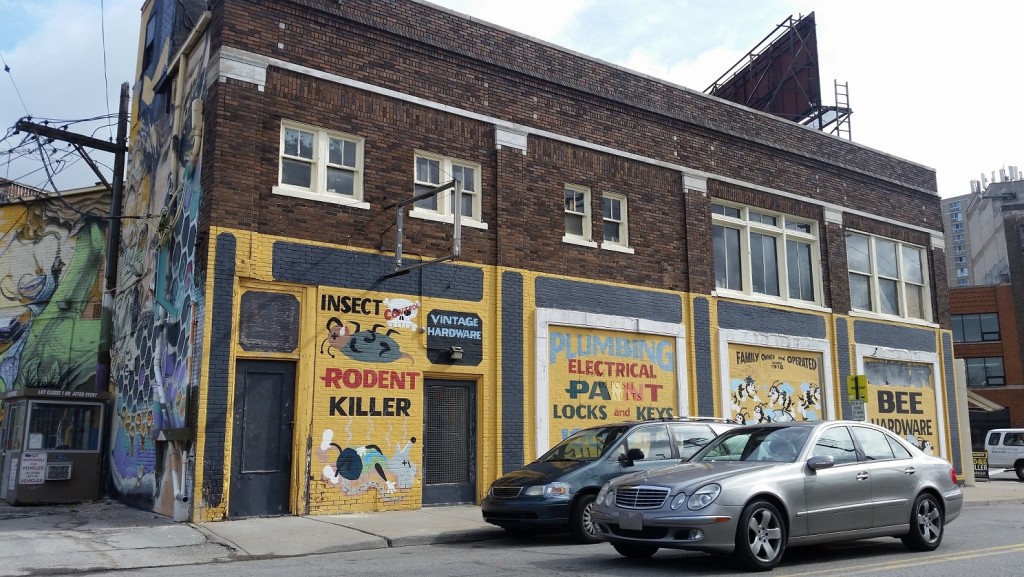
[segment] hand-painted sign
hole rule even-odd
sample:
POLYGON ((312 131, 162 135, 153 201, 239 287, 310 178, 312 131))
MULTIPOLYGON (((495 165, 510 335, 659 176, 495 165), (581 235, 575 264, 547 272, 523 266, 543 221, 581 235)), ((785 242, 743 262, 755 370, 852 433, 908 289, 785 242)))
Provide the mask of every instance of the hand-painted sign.
POLYGON ((674 417, 677 405, 676 353, 674 338, 584 328, 551 326, 549 336, 548 380, 550 406, 546 408, 552 424, 548 440, 552 445, 576 430, 609 421, 674 417))
POLYGON ((473 313, 441 310, 431 310, 427 316, 427 357, 431 363, 442 364, 479 365, 482 360, 482 348, 483 338, 482 322, 479 316, 473 313), (459 347, 462 351, 462 359, 453 359, 449 353, 450 347, 459 347))
POLYGON ((729 398, 731 415, 736 422, 743 424, 789 421, 818 420, 822 418, 823 406, 822 391, 820 386, 822 353, 737 344, 730 344, 728 348, 729 360, 729 398))
POLYGON ((915 444, 927 454, 934 454, 938 446, 937 411, 931 364, 885 360, 865 359, 865 372, 869 380, 867 410, 869 421, 885 428, 915 444))

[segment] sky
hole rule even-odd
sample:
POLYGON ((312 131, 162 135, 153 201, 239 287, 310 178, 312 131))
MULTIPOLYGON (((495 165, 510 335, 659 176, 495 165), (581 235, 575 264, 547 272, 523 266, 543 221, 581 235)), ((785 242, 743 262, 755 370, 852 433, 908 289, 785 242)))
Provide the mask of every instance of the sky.
MULTIPOLYGON (((702 92, 787 18, 815 12, 823 104, 835 104, 834 82, 848 85, 852 141, 936 170, 940 197, 970 193, 970 182, 1013 165, 1024 171, 1021 96, 1024 92, 1024 4, 1018 0, 977 0, 969 3, 944 0, 519 0, 438 0, 434 3, 565 48, 702 92)), ((8 130, 22 116, 66 120, 103 117, 117 113, 120 84, 135 80, 142 0, 0 0, 0 55, 9 71, 0 77, 0 138, 0 177, 50 189, 49 180, 37 153, 14 160, 26 147, 10 154, 23 135, 8 136, 8 130)), ((51 159, 68 157, 53 180, 60 189, 91 185, 97 178, 60 142, 44 148, 51 159)), ((107 120, 70 125, 69 130, 113 141, 117 129, 107 120)), ((97 152, 94 157, 109 168, 112 156, 97 152)))

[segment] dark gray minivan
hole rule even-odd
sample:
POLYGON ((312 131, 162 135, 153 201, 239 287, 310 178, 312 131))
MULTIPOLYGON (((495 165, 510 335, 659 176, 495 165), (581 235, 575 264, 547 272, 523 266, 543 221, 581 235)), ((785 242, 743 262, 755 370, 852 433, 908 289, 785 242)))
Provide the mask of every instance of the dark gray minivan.
POLYGON ((510 535, 527 535, 534 530, 567 528, 578 543, 598 542, 591 518, 595 497, 604 483, 613 478, 626 473, 667 467, 689 458, 701 447, 719 434, 738 425, 723 419, 691 417, 659 420, 624 422, 583 429, 561 441, 537 460, 516 471, 504 475, 493 483, 481 504, 484 521, 504 528, 510 535))

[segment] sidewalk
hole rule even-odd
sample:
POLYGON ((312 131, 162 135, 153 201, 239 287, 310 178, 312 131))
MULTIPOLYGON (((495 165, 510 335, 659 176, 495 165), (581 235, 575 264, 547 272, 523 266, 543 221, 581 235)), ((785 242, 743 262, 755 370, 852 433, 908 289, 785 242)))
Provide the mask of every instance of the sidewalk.
MULTIPOLYGON (((505 537, 502 529, 483 523, 479 506, 467 505, 425 508, 421 510, 305 517, 290 516, 195 524, 173 522, 168 518, 106 500, 74 505, 15 507, 0 502, 0 575, 10 576, 81 572, 85 570, 161 567, 262 558, 288 557, 416 545, 487 540, 505 537)), ((1024 505, 1024 482, 1018 482, 1013 474, 994 474, 992 480, 964 487, 965 507, 1000 504, 1024 505)))

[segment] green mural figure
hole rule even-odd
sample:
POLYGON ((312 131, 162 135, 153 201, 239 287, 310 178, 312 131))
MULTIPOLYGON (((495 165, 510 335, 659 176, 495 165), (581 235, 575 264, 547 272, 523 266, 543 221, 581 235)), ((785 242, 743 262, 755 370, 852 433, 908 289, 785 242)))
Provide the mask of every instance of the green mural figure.
POLYGON ((91 297, 96 287, 97 278, 103 263, 105 235, 98 221, 83 224, 76 237, 76 245, 71 263, 61 271, 54 293, 40 313, 31 320, 13 388, 35 387, 43 386, 68 390, 91 387, 95 376, 100 330, 100 319, 81 319, 85 306, 93 304, 96 299, 91 297))

